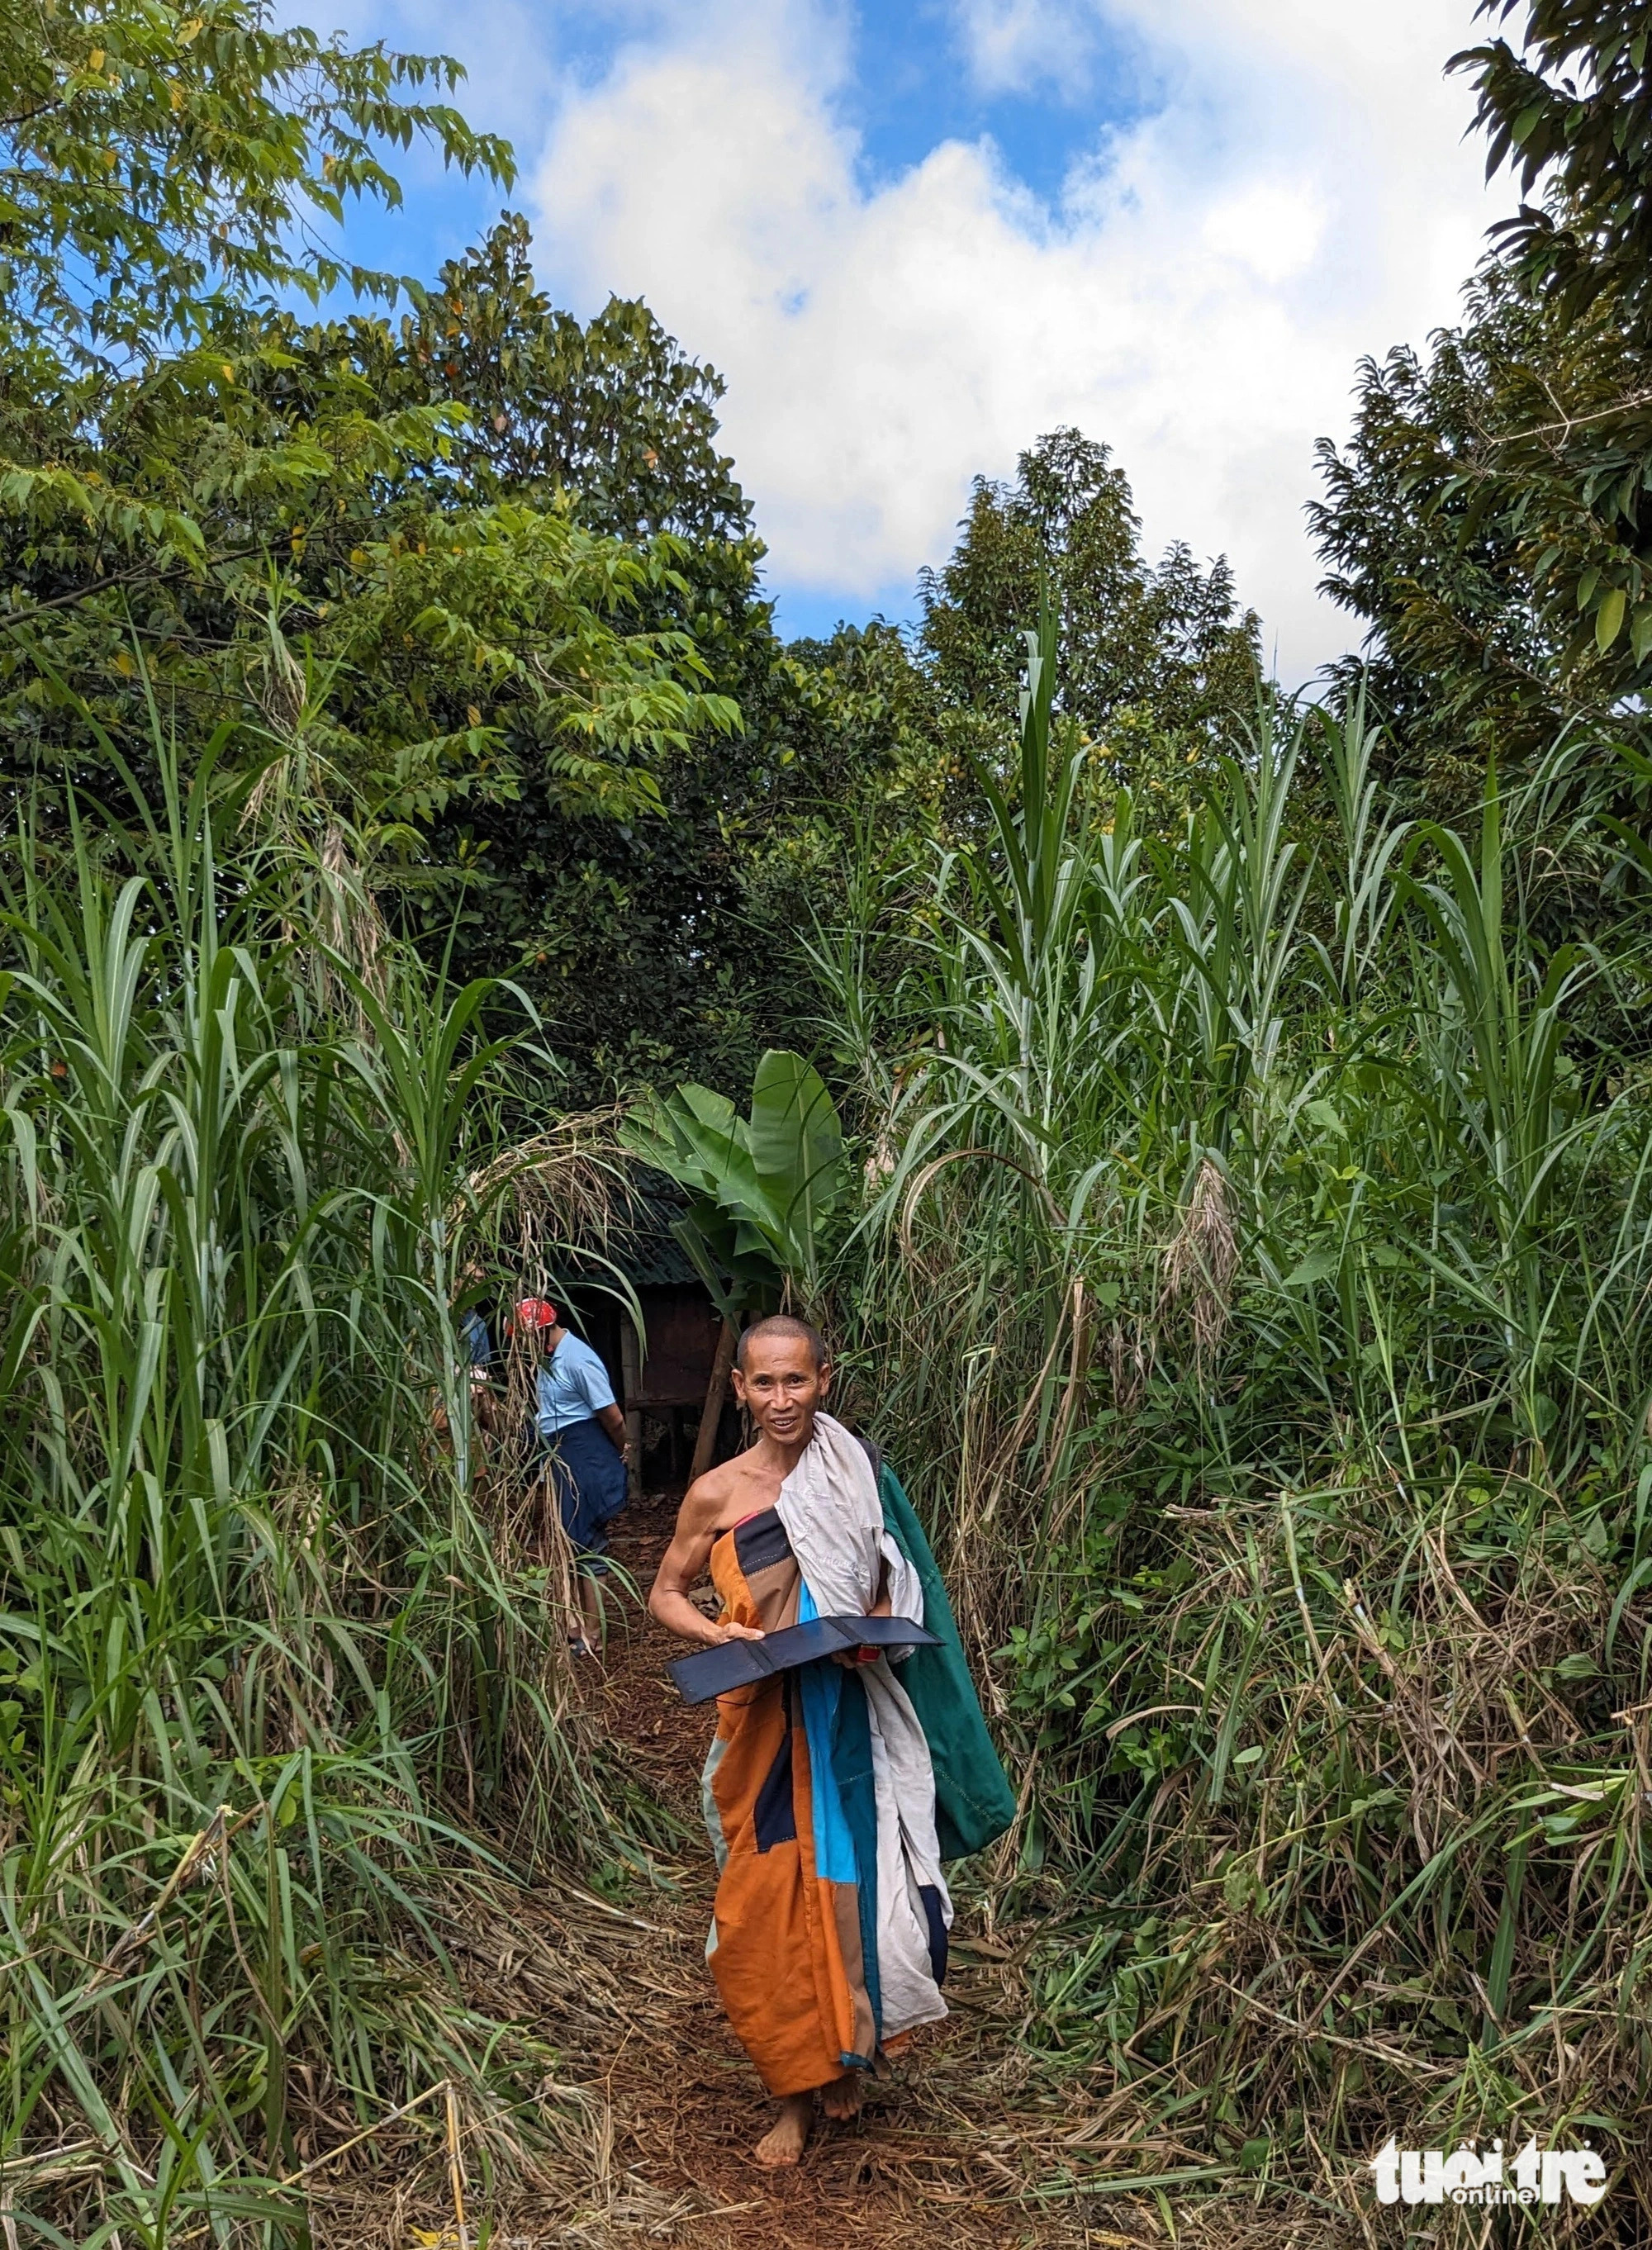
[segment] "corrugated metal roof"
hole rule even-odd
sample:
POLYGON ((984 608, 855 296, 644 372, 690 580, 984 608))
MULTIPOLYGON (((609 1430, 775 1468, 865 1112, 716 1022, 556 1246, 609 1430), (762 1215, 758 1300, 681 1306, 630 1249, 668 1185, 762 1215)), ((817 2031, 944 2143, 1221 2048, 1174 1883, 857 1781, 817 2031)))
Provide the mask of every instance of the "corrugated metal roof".
POLYGON ((612 1280, 611 1267, 617 1266, 634 1288, 702 1286, 693 1266, 670 1230, 687 1205, 680 1191, 662 1174, 645 1173, 632 1200, 632 1211, 627 1222, 615 1231, 603 1248, 607 1267, 592 1258, 571 1258, 565 1262, 565 1280, 570 1282, 612 1280))

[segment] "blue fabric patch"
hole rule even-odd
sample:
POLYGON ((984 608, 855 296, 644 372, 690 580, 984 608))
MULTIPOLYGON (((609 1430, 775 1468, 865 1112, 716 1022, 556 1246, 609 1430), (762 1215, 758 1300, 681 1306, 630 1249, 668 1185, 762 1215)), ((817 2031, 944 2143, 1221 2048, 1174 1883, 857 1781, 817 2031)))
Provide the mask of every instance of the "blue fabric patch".
MULTIPOLYGON (((875 2029, 881 2034, 881 1983, 877 1954, 877 1818, 869 1724, 864 1685, 855 1674, 829 1660, 804 1666, 798 1672, 812 1773, 812 1802, 818 1872, 829 1880, 855 1884, 864 1979, 875 2029)), ((806 1622, 820 1614, 805 1581, 800 1584, 798 1622, 806 1622)))
POLYGON ((492 1350, 490 1336, 485 1322, 479 1310, 473 1308, 464 1315, 460 1324, 460 1332, 472 1367, 486 1370, 491 1366, 492 1350))
MULTIPOLYGON (((851 1885, 860 1881, 854 1838, 844 1809, 833 1766, 833 1750, 844 1676, 840 1667, 827 1662, 804 1666, 798 1671, 812 1776, 812 1808, 816 1869, 820 1879, 851 1885)), ((807 1622, 820 1615, 805 1582, 799 1588, 798 1622, 807 1622)))
POLYGON ((878 1917, 877 1807, 866 1685, 859 1674, 833 1666, 822 1666, 837 1673, 840 1683, 833 1757, 833 1773, 854 1839, 861 1874, 857 1895, 865 1982, 877 2035, 881 2038, 881 1996, 877 1947, 878 1917))
POLYGON ((550 1359, 540 1365, 536 1376, 537 1411, 535 1422, 541 1438, 549 1439, 572 1425, 590 1420, 617 1401, 600 1356, 580 1338, 566 1334, 550 1359))

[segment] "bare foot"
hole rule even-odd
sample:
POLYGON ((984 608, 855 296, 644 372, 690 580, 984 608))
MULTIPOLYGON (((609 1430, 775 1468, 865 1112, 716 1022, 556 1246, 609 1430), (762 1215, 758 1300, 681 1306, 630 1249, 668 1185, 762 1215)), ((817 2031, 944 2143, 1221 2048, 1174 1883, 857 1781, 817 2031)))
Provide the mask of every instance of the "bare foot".
POLYGON ((807 2143, 812 2120, 812 2094, 805 2094, 786 2097, 782 2103, 779 2119, 757 2146, 754 2152, 757 2163, 771 2170, 796 2166, 807 2143))
POLYGON ((834 2120, 846 2120, 856 2115, 862 2106, 863 2092, 860 2072, 850 2070, 821 2088, 822 2105, 826 2116, 834 2120))

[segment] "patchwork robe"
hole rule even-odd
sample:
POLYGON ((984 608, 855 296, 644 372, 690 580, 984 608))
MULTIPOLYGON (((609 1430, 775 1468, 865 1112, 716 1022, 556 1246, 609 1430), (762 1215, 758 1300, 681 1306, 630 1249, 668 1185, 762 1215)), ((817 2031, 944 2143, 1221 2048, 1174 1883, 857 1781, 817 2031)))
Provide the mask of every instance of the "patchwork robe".
POLYGON ((781 1501, 719 1536, 710 1571, 727 1619, 772 1632, 816 1614, 865 1613, 875 1601, 880 1557, 895 1614, 912 1617, 939 1639, 899 1661, 851 1667, 822 1661, 719 1698, 717 1729, 703 1776, 704 1812, 721 1867, 708 1958, 729 2019, 771 2095, 780 2097, 822 2085, 850 2067, 874 2068, 885 2041, 947 2012, 941 1994, 951 1909, 940 1863, 980 1848, 1010 1825, 1016 1807, 984 1722, 939 1574, 900 1480, 873 1449, 822 1415, 816 1439, 782 1491, 781 1501))

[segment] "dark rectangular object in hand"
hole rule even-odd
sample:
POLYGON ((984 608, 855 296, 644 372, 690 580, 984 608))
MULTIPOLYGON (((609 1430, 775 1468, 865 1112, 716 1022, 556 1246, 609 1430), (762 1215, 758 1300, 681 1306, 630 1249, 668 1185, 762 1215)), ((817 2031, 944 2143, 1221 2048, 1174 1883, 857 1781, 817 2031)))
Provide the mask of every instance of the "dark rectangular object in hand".
POLYGON ((817 1618, 765 1635, 761 1640, 733 1639, 669 1661, 668 1668, 685 1701, 694 1705, 746 1686, 756 1685, 785 1671, 862 1646, 888 1649, 937 1645, 937 1637, 909 1619, 901 1618, 837 1616, 817 1618))

